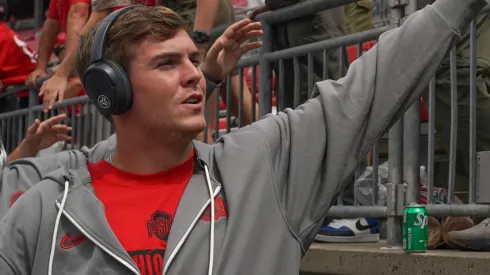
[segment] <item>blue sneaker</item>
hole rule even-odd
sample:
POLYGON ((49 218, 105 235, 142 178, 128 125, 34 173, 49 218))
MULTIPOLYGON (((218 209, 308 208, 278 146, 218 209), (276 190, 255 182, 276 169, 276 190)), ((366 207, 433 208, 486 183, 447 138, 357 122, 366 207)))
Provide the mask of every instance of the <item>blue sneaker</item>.
POLYGON ((379 241, 379 220, 376 218, 360 218, 358 219, 348 219, 334 220, 327 226, 323 226, 315 238, 315 240, 320 242, 335 243, 374 243, 379 241))

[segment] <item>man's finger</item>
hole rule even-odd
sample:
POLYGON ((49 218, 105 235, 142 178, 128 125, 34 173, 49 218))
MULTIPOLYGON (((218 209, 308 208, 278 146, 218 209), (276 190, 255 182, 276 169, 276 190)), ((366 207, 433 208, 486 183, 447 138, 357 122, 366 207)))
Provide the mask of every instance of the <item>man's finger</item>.
POLYGON ((262 42, 260 41, 256 42, 248 43, 240 47, 239 53, 240 57, 244 55, 246 53, 254 49, 260 48, 262 46, 262 42))
POLYGON ((243 19, 231 25, 231 26, 227 28, 223 34, 223 36, 227 37, 228 38, 233 38, 233 37, 237 31, 238 31, 251 22, 251 20, 247 18, 245 19, 243 19))
POLYGON ((37 131, 41 123, 39 119, 36 119, 32 125, 27 129, 27 133, 31 135, 34 135, 37 131))
POLYGON ((40 89, 39 96, 42 96, 44 94, 45 90, 45 84, 43 84, 40 89))
POLYGON ((59 92, 58 97, 58 102, 61 103, 63 101, 64 97, 64 92, 59 92))
POLYGON ((45 96, 43 100, 43 110, 46 114, 47 113, 49 105, 49 99, 45 96))
POLYGON ((262 26, 263 25, 259 22, 253 22, 249 24, 244 26, 240 29, 236 31, 234 36, 233 39, 237 40, 239 39, 248 33, 248 32, 256 30, 261 30, 262 26))
POLYGON ((54 97, 49 100, 48 110, 52 110, 53 107, 56 99, 56 97, 54 97))
POLYGON ((239 46, 240 45, 244 43, 244 42, 253 38, 258 38, 262 36, 263 35, 263 31, 261 30, 253 30, 255 31, 251 31, 245 35, 237 42, 239 46))
POLYGON ((41 124, 45 125, 49 127, 53 127, 56 123, 57 124, 66 119, 66 114, 62 114, 55 116, 48 119, 42 122, 41 124))
POLYGON ((67 133, 73 130, 72 129, 72 128, 68 126, 60 124, 59 124, 51 127, 51 131, 52 131, 58 134, 62 134, 67 133))
POLYGON ((224 40, 227 40, 225 39, 218 39, 211 47, 208 51, 206 55, 207 55, 206 58, 217 59, 218 56, 221 51, 223 50, 224 46, 224 40))

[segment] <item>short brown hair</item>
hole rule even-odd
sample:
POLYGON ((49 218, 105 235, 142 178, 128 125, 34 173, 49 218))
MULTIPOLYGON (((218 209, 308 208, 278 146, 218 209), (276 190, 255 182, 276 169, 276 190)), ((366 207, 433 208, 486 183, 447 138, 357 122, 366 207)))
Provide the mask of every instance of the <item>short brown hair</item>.
MULTIPOLYGON (((139 5, 132 10, 121 15, 112 25, 109 34, 104 54, 104 58, 120 64, 127 70, 129 63, 134 56, 135 52, 134 48, 144 39, 149 36, 153 37, 162 41, 173 37, 178 31, 183 29, 187 30, 187 26, 181 17, 176 13, 170 9, 162 6, 150 7, 139 5)), ((86 70, 90 65, 91 51, 95 33, 100 23, 100 22, 89 31, 81 37, 79 50, 77 58, 76 67, 78 75, 83 76, 86 70)))

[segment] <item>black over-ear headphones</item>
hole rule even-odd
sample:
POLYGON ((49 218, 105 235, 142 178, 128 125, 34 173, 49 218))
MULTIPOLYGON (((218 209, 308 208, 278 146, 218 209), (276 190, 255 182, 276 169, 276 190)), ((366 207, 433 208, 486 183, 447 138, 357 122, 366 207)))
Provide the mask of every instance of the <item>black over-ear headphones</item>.
POLYGON ((85 72, 83 79, 83 84, 89 98, 97 108, 104 116, 108 117, 112 115, 120 115, 125 113, 131 109, 133 101, 133 93, 131 83, 126 71, 122 66, 110 60, 104 59, 104 53, 111 25, 116 21, 119 16, 135 8, 137 6, 129 6, 113 12, 106 17, 101 23, 97 29, 95 34, 91 51, 91 65, 85 72))

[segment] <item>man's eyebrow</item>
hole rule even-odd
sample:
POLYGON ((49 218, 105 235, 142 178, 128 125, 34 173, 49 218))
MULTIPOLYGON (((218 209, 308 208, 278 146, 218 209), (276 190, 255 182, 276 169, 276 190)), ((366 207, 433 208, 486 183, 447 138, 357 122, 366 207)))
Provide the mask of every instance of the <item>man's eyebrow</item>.
MULTIPOLYGON (((162 59, 175 58, 180 58, 183 56, 182 53, 178 52, 164 52, 155 56, 150 60, 150 64, 154 64, 160 60, 162 59)), ((200 59, 200 61, 202 57, 200 52, 198 51, 194 51, 189 53, 189 58, 192 59, 200 59)))
POLYGON ((161 59, 170 58, 178 58, 182 56, 183 55, 179 52, 163 52, 151 58, 151 59, 150 63, 153 64, 159 60, 161 59))

